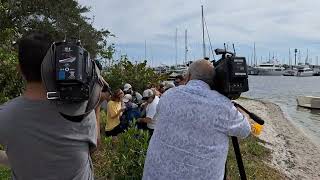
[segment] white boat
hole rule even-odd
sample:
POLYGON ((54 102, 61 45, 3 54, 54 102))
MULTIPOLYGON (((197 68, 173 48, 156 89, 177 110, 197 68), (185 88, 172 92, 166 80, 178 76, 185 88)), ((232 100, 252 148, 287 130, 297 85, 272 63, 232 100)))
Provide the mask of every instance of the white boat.
POLYGON ((284 71, 283 76, 296 76, 297 74, 297 70, 295 69, 289 69, 284 71))
POLYGON ((188 67, 189 66, 183 65, 178 65, 173 68, 175 69, 171 69, 167 72, 171 73, 169 76, 168 80, 174 80, 176 76, 180 75, 184 75, 183 76, 187 73, 188 67))
POLYGON ((188 70, 188 66, 184 65, 176 65, 178 66, 174 66, 174 68, 169 70, 169 72, 174 74, 175 75, 184 75, 187 71, 188 70))
POLYGON ((311 68, 307 67, 299 67, 298 69, 297 76, 302 77, 307 77, 315 75, 314 74, 314 72, 311 68))
POLYGON ((265 63, 261 64, 254 68, 257 70, 258 74, 258 75, 269 76, 282 76, 284 72, 285 68, 278 64, 270 63, 265 63))
POLYGON ((320 109, 320 97, 310 96, 298 96, 297 101, 298 106, 304 107, 307 108, 316 109, 320 109))

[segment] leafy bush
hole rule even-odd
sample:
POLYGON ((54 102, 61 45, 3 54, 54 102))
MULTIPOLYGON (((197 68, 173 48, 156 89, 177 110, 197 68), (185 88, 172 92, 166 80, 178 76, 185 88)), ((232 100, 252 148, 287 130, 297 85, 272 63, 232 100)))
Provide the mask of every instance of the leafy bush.
POLYGON ((93 158, 96 178, 110 178, 121 179, 125 178, 136 179, 141 179, 143 173, 144 163, 147 151, 148 145, 149 134, 145 131, 139 130, 132 125, 131 125, 129 129, 125 132, 119 135, 117 141, 112 143, 112 137, 105 137, 100 148, 93 158))
MULTIPOLYGON (((7 180, 11 179, 11 170, 9 168, 3 167, 0 165, 0 179, 3 180, 7 180)), ((3 146, 1 144, 0 146, 0 150, 4 150, 3 146)))
POLYGON ((166 75, 160 75, 154 72, 151 68, 147 67, 147 61, 141 62, 143 63, 138 63, 134 64, 126 59, 126 57, 122 58, 119 63, 115 64, 108 69, 104 73, 104 77, 113 89, 122 88, 125 83, 129 83, 134 87, 136 91, 141 92, 145 89, 148 84, 156 84, 167 79, 169 77, 166 75))
POLYGON ((23 85, 23 81, 20 75, 17 71, 17 63, 18 65, 17 55, 13 52, 7 51, 1 48, 0 49, 0 104, 1 104, 11 99, 20 95, 22 90, 23 85))
POLYGON ((7 180, 12 179, 11 176, 11 170, 7 168, 3 167, 0 167, 0 179, 3 180, 7 180))

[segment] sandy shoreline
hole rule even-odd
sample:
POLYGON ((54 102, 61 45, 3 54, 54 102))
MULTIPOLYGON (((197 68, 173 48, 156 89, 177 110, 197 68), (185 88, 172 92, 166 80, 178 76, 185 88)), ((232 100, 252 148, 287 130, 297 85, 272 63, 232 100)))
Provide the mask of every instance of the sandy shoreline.
POLYGON ((265 123, 263 131, 259 138, 267 142, 265 146, 273 151, 271 160, 267 163, 284 174, 289 179, 320 179, 320 147, 312 142, 306 135, 295 127, 285 116, 280 107, 272 103, 263 101, 243 99, 237 101, 246 108, 258 115, 265 120, 265 123))

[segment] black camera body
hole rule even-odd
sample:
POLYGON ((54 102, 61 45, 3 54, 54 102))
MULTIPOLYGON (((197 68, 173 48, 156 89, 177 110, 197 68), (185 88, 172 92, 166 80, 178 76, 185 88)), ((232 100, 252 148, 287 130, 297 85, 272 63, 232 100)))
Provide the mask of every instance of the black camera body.
POLYGON ((95 62, 91 60, 88 51, 83 48, 80 43, 72 42, 60 42, 55 44, 56 47, 54 57, 55 59, 56 87, 59 99, 59 100, 63 101, 76 102, 88 100, 94 83, 93 79, 98 78, 94 68, 95 66, 94 64, 95 62))
POLYGON ((245 92, 249 90, 248 79, 247 66, 245 57, 237 57, 236 58, 235 53, 229 52, 224 49, 216 49, 215 52, 218 55, 222 55, 222 58, 216 62, 214 62, 215 69, 214 85, 214 89, 218 91, 218 92, 231 99, 235 99, 239 98, 242 92, 245 92))
POLYGON ((80 41, 75 40, 73 41, 66 41, 54 43, 51 46, 48 50, 46 56, 45 56, 41 65, 41 71, 42 81, 47 92, 47 99, 56 103, 57 111, 65 118, 73 122, 80 122, 92 112, 97 106, 99 102, 101 93, 103 87, 108 85, 104 80, 100 73, 100 70, 97 64, 94 60, 90 59, 90 55, 88 51, 82 47, 80 41))

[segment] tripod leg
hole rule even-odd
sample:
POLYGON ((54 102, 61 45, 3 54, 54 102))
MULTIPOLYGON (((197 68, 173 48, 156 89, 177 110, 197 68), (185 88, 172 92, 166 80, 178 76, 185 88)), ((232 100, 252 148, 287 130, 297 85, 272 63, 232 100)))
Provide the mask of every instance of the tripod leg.
POLYGON ((225 166, 224 179, 222 180, 227 180, 227 160, 225 166))
POLYGON ((236 158, 237 162, 240 175, 241 180, 247 180, 245 171, 241 155, 238 140, 237 138, 232 136, 231 139, 232 139, 232 143, 233 145, 236 158))

